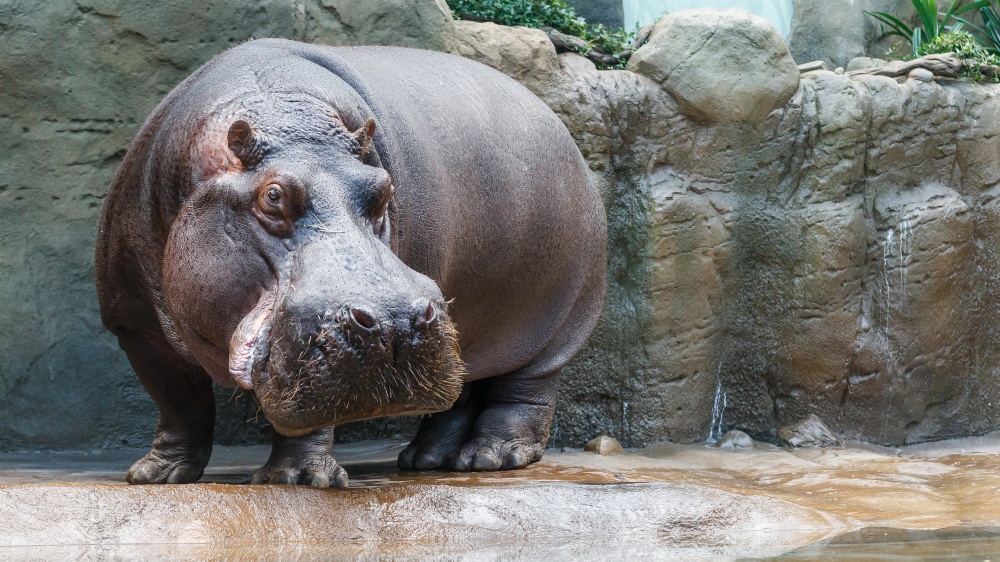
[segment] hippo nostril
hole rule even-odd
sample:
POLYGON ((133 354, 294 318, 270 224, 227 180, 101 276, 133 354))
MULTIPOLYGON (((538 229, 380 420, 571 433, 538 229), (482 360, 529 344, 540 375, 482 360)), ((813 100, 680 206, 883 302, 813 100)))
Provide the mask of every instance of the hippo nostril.
POLYGON ((419 327, 427 326, 435 320, 437 315, 436 310, 432 302, 429 299, 423 298, 416 301, 413 306, 415 312, 414 317, 414 324, 419 327))
POLYGON ((351 317, 354 321, 356 325, 367 331, 371 331, 376 326, 376 321, 373 315, 361 309, 355 308, 351 308, 351 317))

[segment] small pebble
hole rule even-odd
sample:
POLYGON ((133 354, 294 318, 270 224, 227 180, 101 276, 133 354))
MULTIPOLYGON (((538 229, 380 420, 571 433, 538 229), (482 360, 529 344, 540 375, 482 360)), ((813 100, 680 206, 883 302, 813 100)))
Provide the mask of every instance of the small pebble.
POLYGON ((845 73, 845 69, 842 67, 837 67, 834 72, 836 73, 834 74, 842 75, 845 73))
POLYGON ((812 414, 800 422, 779 429, 779 436, 792 447, 799 448, 841 446, 841 441, 825 423, 816 415, 812 414))
POLYGON ((919 81, 926 82, 931 82, 934 78, 934 74, 929 70, 922 68, 915 68, 909 72, 908 77, 919 81))
POLYGON ((619 453, 625 453, 619 442, 615 439, 604 434, 593 439, 586 444, 584 448, 585 451, 592 452, 604 456, 619 453))
POLYGON ((717 447, 723 449, 745 449, 754 447, 754 441, 749 435, 744 432, 737 430, 730 430, 714 445, 717 447))

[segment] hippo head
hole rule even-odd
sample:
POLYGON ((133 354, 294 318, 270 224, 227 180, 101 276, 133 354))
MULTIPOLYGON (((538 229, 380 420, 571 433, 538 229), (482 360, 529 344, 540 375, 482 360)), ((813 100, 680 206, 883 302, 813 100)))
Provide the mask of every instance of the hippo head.
POLYGON ((352 127, 331 106, 313 98, 287 96, 256 104, 249 103, 205 123, 190 149, 191 187, 169 232, 164 259, 164 299, 168 318, 160 317, 173 344, 202 365, 218 381, 254 390, 264 413, 280 434, 299 436, 332 424, 386 415, 429 413, 448 409, 458 396, 464 376, 455 333, 440 289, 430 278, 408 267, 395 255, 395 201, 392 180, 372 150, 375 121, 356 117, 352 127))

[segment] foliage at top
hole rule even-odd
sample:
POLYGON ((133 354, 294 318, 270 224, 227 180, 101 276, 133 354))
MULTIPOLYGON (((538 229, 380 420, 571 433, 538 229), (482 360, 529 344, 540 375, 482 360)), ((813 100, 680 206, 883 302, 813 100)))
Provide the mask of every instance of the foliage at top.
POLYGON ((995 55, 1000 55, 1000 17, 997 10, 993 5, 996 0, 981 0, 976 3, 980 8, 983 23, 982 27, 961 18, 957 18, 971 28, 979 32, 980 36, 978 39, 987 51, 995 55))
POLYGON ((940 35, 936 38, 922 46, 921 55, 933 54, 954 53, 964 61, 963 69, 959 76, 966 77, 977 82, 987 79, 997 83, 1000 79, 994 74, 988 76, 983 73, 981 65, 1000 66, 1000 57, 990 52, 971 34, 963 31, 958 31, 940 35))
POLYGON ((898 36, 911 43, 913 57, 922 56, 923 45, 948 32, 960 31, 966 22, 957 16, 968 11, 976 9, 988 4, 991 0, 978 0, 969 4, 962 6, 962 0, 952 0, 944 12, 939 12, 936 0, 911 0, 919 18, 921 24, 911 28, 899 19, 892 15, 884 12, 865 12, 878 20, 886 26, 886 36, 898 36), (948 25, 954 19, 957 23, 948 25))
POLYGON ((945 11, 938 12, 935 0, 911 0, 921 23, 912 29, 900 20, 885 12, 867 12, 888 27, 886 35, 901 37, 911 43, 912 58, 933 54, 953 53, 964 62, 959 76, 966 77, 978 82, 987 78, 998 83, 997 69, 992 67, 1000 67, 1000 16, 993 5, 1000 0, 975 0, 963 6, 961 0, 952 0, 945 11), (979 9, 983 23, 982 27, 958 15, 974 9, 979 9), (977 36, 964 31, 965 27, 977 31, 977 36))
MULTIPOLYGON (((563 0, 446 0, 454 15, 461 19, 480 21, 489 21, 503 25, 529 27, 539 29, 546 27, 583 39, 592 47, 608 54, 618 54, 628 49, 636 33, 621 29, 608 29, 600 24, 593 25, 576 15, 574 9, 563 0)), ((625 65, 623 59, 619 66, 625 65)))

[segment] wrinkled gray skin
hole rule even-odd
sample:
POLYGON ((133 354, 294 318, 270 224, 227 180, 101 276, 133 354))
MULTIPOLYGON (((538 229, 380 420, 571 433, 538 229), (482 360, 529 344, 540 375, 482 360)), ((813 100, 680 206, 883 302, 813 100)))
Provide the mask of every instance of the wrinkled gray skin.
POLYGON ((334 423, 385 415, 426 414, 416 437, 398 458, 401 469, 493 470, 519 468, 538 460, 548 439, 560 369, 583 344, 596 322, 604 296, 606 226, 600 197, 588 181, 582 158, 560 120, 540 101, 514 81, 478 63, 440 53, 396 48, 327 48, 280 40, 257 40, 216 57, 178 86, 152 113, 132 143, 105 202, 96 251, 97 282, 102 315, 161 411, 152 450, 129 469, 129 483, 193 482, 201 476, 211 453, 215 408, 210 382, 252 389, 277 434, 271 456, 253 481, 345 486, 348 477, 331 456, 334 423))

